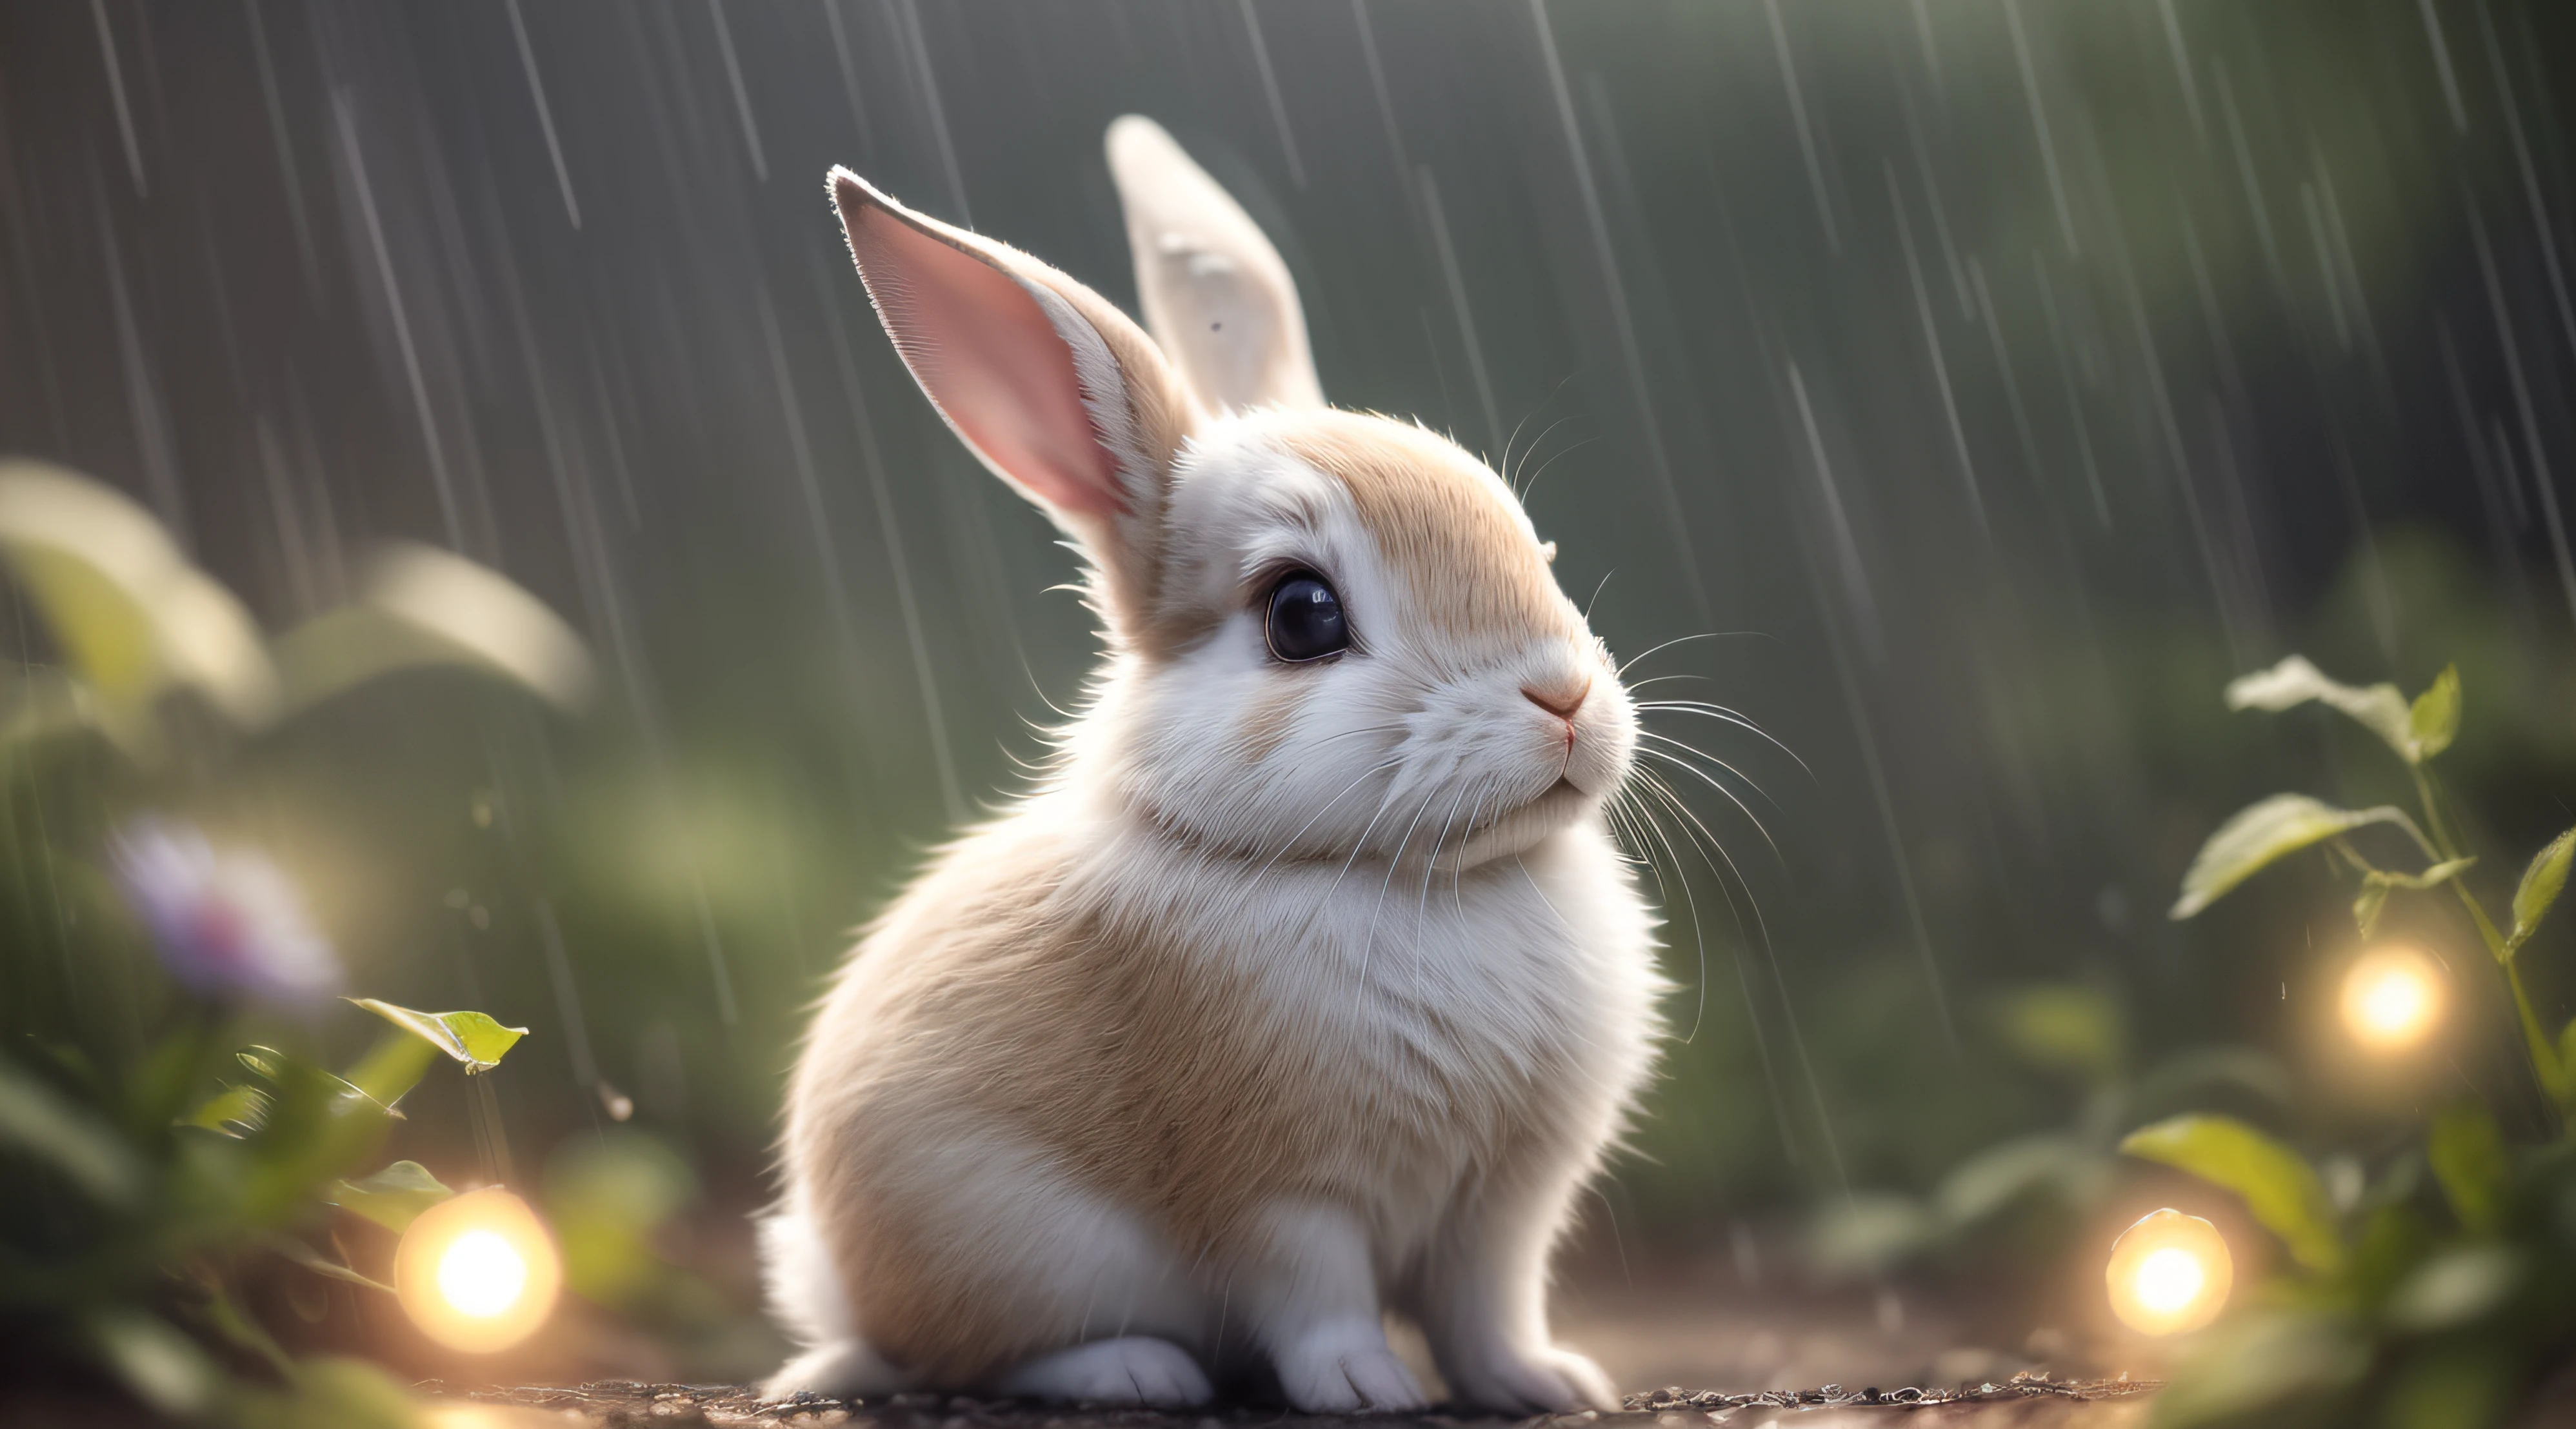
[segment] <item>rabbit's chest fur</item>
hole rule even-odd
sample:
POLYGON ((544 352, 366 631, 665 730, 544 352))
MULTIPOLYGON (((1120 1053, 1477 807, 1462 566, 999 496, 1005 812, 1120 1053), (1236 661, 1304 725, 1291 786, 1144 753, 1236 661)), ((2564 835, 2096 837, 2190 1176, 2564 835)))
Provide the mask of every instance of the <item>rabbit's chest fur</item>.
POLYGON ((1520 1160, 1585 1163, 1614 1131, 1649 1064, 1658 991, 1650 917, 1603 834, 1586 824, 1464 873, 1319 862, 1270 866, 1199 852, 1119 816, 1032 808, 958 846, 896 906, 842 976, 801 1070, 791 1133, 840 1166, 898 1165, 940 1138, 998 1138, 1039 1149, 1085 1189, 1138 1212, 1181 1248, 1210 1244, 1270 1203, 1320 1199, 1362 1217, 1390 1269, 1416 1251, 1447 1209, 1520 1160))

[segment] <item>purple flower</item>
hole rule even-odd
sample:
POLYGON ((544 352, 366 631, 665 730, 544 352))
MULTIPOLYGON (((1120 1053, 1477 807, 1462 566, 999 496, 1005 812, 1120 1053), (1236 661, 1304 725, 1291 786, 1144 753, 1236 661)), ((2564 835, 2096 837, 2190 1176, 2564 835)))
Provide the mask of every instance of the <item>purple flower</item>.
POLYGON ((113 843, 117 880, 129 906, 149 928, 165 967, 186 986, 209 995, 240 995, 261 1002, 308 1003, 328 996, 340 986, 341 968, 331 945, 311 926, 298 891, 272 861, 256 851, 215 849, 197 828, 146 816, 130 825, 113 843))

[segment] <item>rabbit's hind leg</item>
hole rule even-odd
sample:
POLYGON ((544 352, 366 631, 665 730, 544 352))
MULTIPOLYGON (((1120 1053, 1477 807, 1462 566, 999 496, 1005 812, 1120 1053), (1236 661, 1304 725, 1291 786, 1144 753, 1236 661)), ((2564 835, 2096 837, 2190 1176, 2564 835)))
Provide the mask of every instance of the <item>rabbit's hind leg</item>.
POLYGON ((1082 1344, 1028 1361, 1006 1375, 996 1386, 1005 1394, 1059 1401, 1156 1408, 1174 1408, 1207 1403, 1212 1393, 1207 1376, 1188 1352, 1170 1341, 1144 1336, 1125 1336, 1082 1344))
POLYGON ((879 1356, 857 1333, 853 1311, 836 1263, 804 1205, 793 1202, 760 1220, 758 1227, 766 1290, 773 1314, 798 1342, 801 1352, 764 1382, 762 1398, 773 1401, 787 1400, 802 1392, 838 1397, 884 1395, 907 1387, 904 1374, 879 1356))
POLYGON ((859 1296, 856 1335, 915 1372, 923 1389, 999 1389, 1046 1398, 1161 1404, 1195 1403, 1206 1396, 1206 1379, 1190 1356, 1209 1331, 1209 1298, 1153 1219, 1100 1192, 1038 1145, 988 1128, 916 1128, 903 1156, 867 1172, 867 1213, 853 1218, 859 1296))

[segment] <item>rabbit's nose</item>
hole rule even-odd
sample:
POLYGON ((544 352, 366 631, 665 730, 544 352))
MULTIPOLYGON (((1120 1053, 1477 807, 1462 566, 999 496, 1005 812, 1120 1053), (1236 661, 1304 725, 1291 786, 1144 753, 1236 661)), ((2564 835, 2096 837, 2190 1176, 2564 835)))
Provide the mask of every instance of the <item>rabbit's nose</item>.
POLYGON ((1582 706, 1590 691, 1592 680, 1587 676, 1578 681, 1563 681, 1522 686, 1522 693, 1533 704, 1559 718, 1571 721, 1582 706))

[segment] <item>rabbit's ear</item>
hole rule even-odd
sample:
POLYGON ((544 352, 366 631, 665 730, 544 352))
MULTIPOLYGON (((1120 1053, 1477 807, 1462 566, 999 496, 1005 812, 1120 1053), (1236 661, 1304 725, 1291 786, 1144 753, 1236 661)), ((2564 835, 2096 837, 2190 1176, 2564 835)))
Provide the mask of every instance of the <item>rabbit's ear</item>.
POLYGON ((906 209, 845 169, 832 171, 831 188, 860 276, 901 356, 934 405, 985 465, 1039 504, 1083 542, 1103 575, 1111 614, 1149 606, 1158 578, 1154 565, 1171 466, 1191 427, 1191 409, 1178 379, 1154 344, 1116 308, 1083 285, 1023 253, 906 209))
POLYGON ((1323 405, 1296 286, 1283 260, 1252 218, 1151 119, 1131 114, 1111 123, 1105 146, 1124 209, 1146 328, 1180 369, 1199 402, 1213 414, 1265 404, 1312 408, 1323 405))

